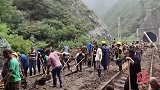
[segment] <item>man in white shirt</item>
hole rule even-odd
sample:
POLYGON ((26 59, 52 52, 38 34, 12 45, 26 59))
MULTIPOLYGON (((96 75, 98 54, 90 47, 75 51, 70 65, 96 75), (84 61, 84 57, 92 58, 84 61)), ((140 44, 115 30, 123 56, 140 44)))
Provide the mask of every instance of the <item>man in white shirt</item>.
POLYGON ((100 77, 102 69, 101 71, 101 64, 102 56, 102 52, 101 48, 98 48, 97 50, 95 59, 96 63, 97 73, 98 71, 98 76, 100 77))
POLYGON ((65 64, 67 64, 68 70, 69 72, 70 70, 70 68, 69 61, 68 61, 70 57, 70 53, 65 52, 61 53, 63 54, 62 61, 63 59, 62 63, 63 61, 63 67, 65 67, 64 63, 65 64))

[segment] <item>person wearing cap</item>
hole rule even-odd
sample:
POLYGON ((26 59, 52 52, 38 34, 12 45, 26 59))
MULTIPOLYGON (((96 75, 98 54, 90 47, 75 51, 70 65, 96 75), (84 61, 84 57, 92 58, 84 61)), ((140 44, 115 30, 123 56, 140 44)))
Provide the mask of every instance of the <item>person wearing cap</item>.
POLYGON ((7 73, 4 78, 0 81, 0 84, 4 82, 5 82, 5 86, 4 90, 20 90, 20 83, 21 85, 20 81, 21 83, 20 68, 20 64, 17 59, 17 58, 14 57, 16 56, 13 56, 12 50, 8 48, 7 48, 3 50, 3 54, 4 58, 8 59, 7 60, 5 64, 5 68, 7 69, 7 73))
POLYGON ((117 49, 116 47, 117 51, 115 52, 116 60, 116 64, 118 65, 119 69, 120 72, 122 69, 122 60, 124 57, 122 49, 122 42, 117 42, 117 49))
POLYGON ((12 53, 15 58, 17 58, 17 59, 20 64, 20 69, 22 78, 26 78, 23 76, 27 76, 25 74, 25 71, 23 67, 23 64, 20 57, 20 53, 18 52, 19 53, 13 52, 15 53, 12 53))
POLYGON ((107 45, 106 41, 102 41, 101 43, 102 47, 101 46, 102 52, 102 59, 101 63, 104 68, 104 70, 107 70, 107 66, 109 65, 110 61, 110 49, 107 45))
POLYGON ((18 59, 19 57, 17 53, 15 52, 11 54, 15 55, 13 56, 18 59))

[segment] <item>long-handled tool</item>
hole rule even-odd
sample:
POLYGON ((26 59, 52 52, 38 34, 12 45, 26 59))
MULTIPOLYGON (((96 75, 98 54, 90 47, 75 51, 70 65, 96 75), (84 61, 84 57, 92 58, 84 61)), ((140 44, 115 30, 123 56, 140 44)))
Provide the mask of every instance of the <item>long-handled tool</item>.
POLYGON ((130 72, 130 62, 128 60, 128 66, 129 78, 129 90, 131 90, 131 85, 130 72))
POLYGON ((64 65, 61 70, 62 73, 63 71, 63 70, 68 62, 70 61, 70 58, 68 58, 68 59, 64 64, 64 65))
POLYGON ((76 72, 77 71, 73 71, 84 59, 85 58, 81 59, 81 61, 76 64, 74 68, 72 68, 70 73, 65 75, 66 76, 70 75, 76 72))
POLYGON ((77 63, 75 67, 71 69, 71 73, 72 71, 72 70, 76 68, 84 59, 83 57, 81 61, 77 63))

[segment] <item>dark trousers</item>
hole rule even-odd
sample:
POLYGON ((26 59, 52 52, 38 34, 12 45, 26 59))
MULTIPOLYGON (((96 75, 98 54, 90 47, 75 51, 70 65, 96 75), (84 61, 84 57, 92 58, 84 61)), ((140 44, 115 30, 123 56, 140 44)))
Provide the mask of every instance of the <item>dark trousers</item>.
POLYGON ((57 76, 59 80, 60 86, 62 86, 61 73, 62 66, 60 66, 52 70, 52 72, 53 84, 54 85, 56 86, 57 84, 57 80, 56 76, 57 76))
POLYGON ((119 69, 120 72, 122 69, 122 60, 117 60, 116 63, 118 65, 119 69))
POLYGON ((77 63, 79 63, 79 65, 78 64, 76 68, 77 68, 77 71, 79 71, 79 67, 80 67, 80 71, 82 71, 82 62, 80 62, 81 60, 77 60, 77 63), (79 62, 80 62, 80 63, 79 62))
POLYGON ((42 69, 43 71, 43 75, 47 69, 47 63, 43 63, 42 69))
POLYGON ((136 56, 140 59, 138 60, 141 60, 142 54, 141 52, 136 52, 136 56))
POLYGON ((92 64, 94 68, 95 71, 96 69, 96 65, 95 56, 93 56, 93 60, 92 64))
POLYGON ((101 64, 104 68, 104 70, 107 70, 107 61, 102 59, 101 64))
MULTIPOLYGON (((134 90, 139 90, 138 87, 138 83, 137 85, 136 80, 137 80, 136 75, 135 78, 131 78, 131 89, 134 90)), ((125 90, 129 90, 129 78, 127 78, 125 82, 124 89, 125 90)), ((134 76, 130 76, 133 77, 134 77, 134 76)))
POLYGON ((84 59, 84 64, 88 65, 87 64, 87 60, 88 58, 86 53, 84 59))
POLYGON ((25 76, 27 77, 28 66, 25 66, 23 67, 25 76))
POLYGON ((91 67, 91 61, 88 61, 88 67, 91 67))
POLYGON ((40 61, 37 61, 37 66, 39 74, 41 71, 41 65, 40 61))
POLYGON ((34 71, 34 76, 36 73, 36 61, 33 61, 29 62, 30 69, 29 67, 30 71, 30 76, 32 76, 32 67, 34 71))
POLYGON ((69 71, 70 69, 69 61, 68 63, 67 61, 69 60, 67 59, 64 60, 66 64, 66 61, 67 63, 67 67, 69 71))
POLYGON ((8 82, 5 86, 4 90, 20 90, 21 81, 16 81, 18 82, 8 82))

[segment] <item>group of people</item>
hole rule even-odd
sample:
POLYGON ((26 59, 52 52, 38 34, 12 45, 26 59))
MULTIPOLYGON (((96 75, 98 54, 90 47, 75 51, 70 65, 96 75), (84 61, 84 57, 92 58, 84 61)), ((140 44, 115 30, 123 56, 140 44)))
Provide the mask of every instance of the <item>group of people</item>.
MULTIPOLYGON (((122 65, 125 61, 130 63, 131 87, 134 90, 138 90, 137 77, 137 72, 138 74, 141 70, 141 65, 140 65, 142 53, 143 53, 143 45, 137 41, 138 42, 134 42, 130 45, 126 44, 128 43, 116 42, 114 41, 111 46, 108 45, 106 41, 101 41, 100 45, 95 41, 92 42, 89 42, 88 45, 84 45, 84 44, 79 47, 78 51, 75 56, 71 55, 71 51, 68 46, 65 46, 62 51, 63 52, 59 52, 53 49, 45 49, 47 48, 35 50, 35 49, 36 48, 32 47, 28 54, 28 56, 26 55, 22 52, 21 53, 17 52, 17 53, 8 48, 4 49, 3 53, 5 60, 5 62, 3 68, 2 74, 3 80, 2 78, 1 83, 4 82, 5 86, 5 90, 19 90, 20 88, 21 80, 28 76, 28 68, 30 76, 32 76, 32 70, 34 75, 36 75, 37 68, 40 74, 42 70, 44 74, 52 74, 53 82, 53 87, 57 87, 57 76, 59 80, 60 87, 62 87, 62 85, 61 72, 66 69, 65 68, 66 64, 69 72, 70 70, 70 62, 72 62, 72 60, 76 61, 76 65, 77 71, 78 71, 82 72, 83 68, 82 69, 83 64, 88 65, 88 67, 93 67, 95 71, 99 72, 98 73, 98 76, 101 77, 101 73, 104 69, 104 71, 109 70, 109 65, 111 61, 115 61, 119 68, 119 71, 122 71, 122 65)), ((124 88, 126 90, 128 90, 129 86, 128 85, 129 77, 126 81, 124 88)), ((155 80, 152 79, 152 81, 151 85, 155 80)), ((160 87, 159 85, 158 88, 160 87)))

